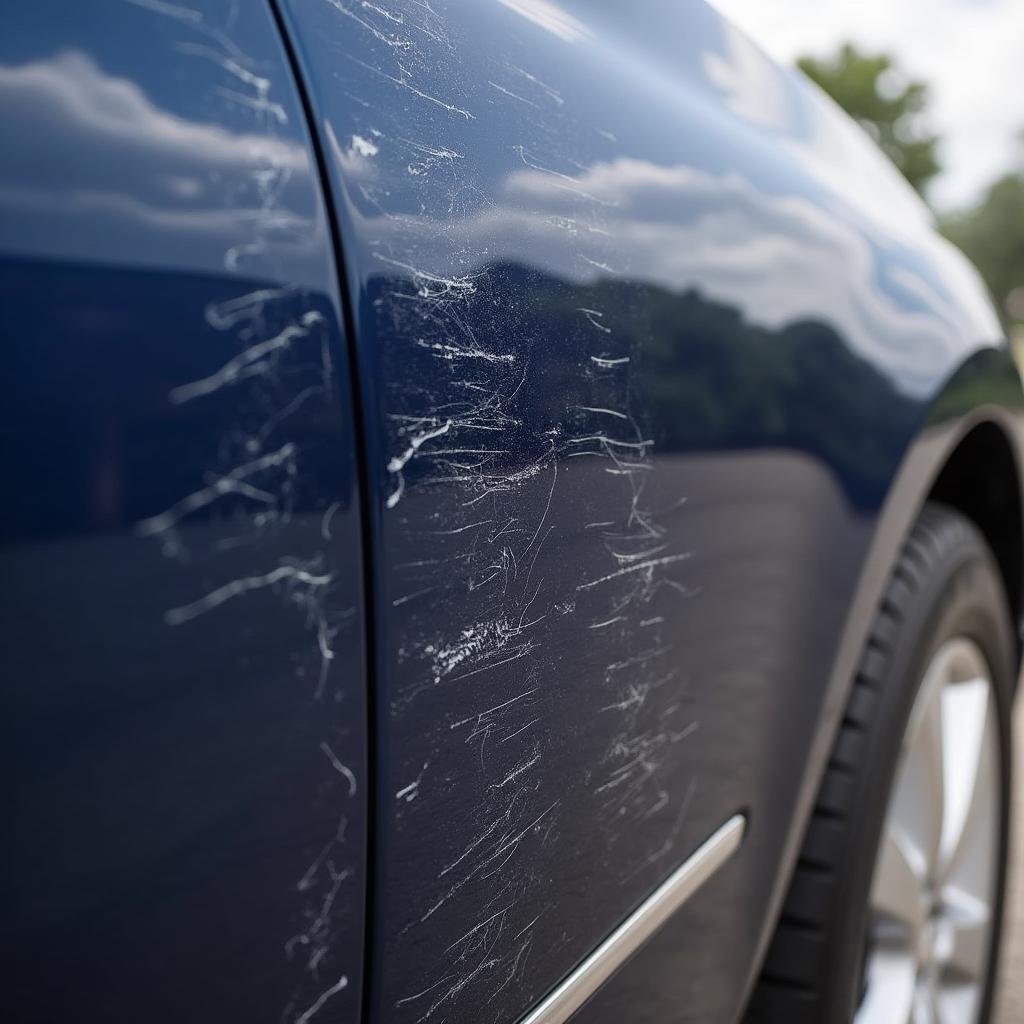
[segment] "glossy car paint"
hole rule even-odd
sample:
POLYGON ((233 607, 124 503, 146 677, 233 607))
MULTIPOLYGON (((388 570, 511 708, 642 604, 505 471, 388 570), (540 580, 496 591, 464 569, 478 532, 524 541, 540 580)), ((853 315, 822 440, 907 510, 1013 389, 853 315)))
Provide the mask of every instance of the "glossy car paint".
POLYGON ((5 9, 0 44, 0 292, 6 382, 0 424, 5 466, 0 557, 5 788, 3 913, 4 1019, 14 1021, 294 1021, 358 1019, 361 976, 366 786, 362 575, 352 410, 330 237, 304 121, 276 25, 265 5, 207 1, 188 9, 167 3, 35 3, 5 9))
POLYGON ((864 138, 798 76, 778 68, 702 3, 592 3, 325 0, 281 4, 311 101, 338 218, 366 416, 374 578, 378 771, 370 988, 371 1021, 515 1021, 591 950, 704 839, 739 809, 751 818, 743 850, 580 1014, 581 1021, 735 1021, 753 982, 869 617, 894 552, 940 463, 969 423, 936 399, 961 367, 973 389, 966 410, 1018 389, 995 319, 972 270, 934 234, 922 205, 864 138))
POLYGON ((360 1020, 367 798, 375 804, 365 1017, 375 1021, 511 1021, 530 1009, 737 809, 750 817, 743 849, 580 1013, 581 1021, 735 1021, 756 973, 868 622, 897 546, 944 458, 980 422, 1013 435, 1020 388, 974 274, 934 236, 914 196, 825 101, 695 0, 637 5, 496 0, 296 0, 277 4, 128 0, 118 5, 35 3, 7 12, 0 62, 0 164, 0 283, 11 384, 0 418, 8 469, 2 524, 4 713, 11 726, 4 938, 15 1020, 360 1020), (354 414, 328 213, 338 230, 361 406, 354 414), (365 635, 373 640, 376 780, 367 772, 363 730, 365 635), (325 209, 285 44, 300 75, 332 201, 325 209), (363 608, 364 554, 373 606, 363 608))

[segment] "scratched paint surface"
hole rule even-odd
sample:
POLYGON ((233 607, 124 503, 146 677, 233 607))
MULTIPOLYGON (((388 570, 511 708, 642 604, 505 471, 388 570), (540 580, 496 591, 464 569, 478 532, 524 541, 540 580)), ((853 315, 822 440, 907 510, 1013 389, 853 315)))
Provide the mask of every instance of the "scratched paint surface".
POLYGON ((995 331, 975 288, 926 237, 924 212, 807 92, 701 4, 549 3, 538 0, 317 0, 284 3, 311 92, 337 203, 367 405, 372 497, 376 510, 380 845, 371 997, 376 1021, 511 1021, 546 992, 697 844, 740 806, 754 809, 745 859, 717 884, 715 907, 675 950, 686 970, 669 970, 682 1019, 733 1020, 839 630, 878 505, 927 395, 967 338, 995 331), (888 224, 873 223, 851 167, 887 207, 888 224))
MULTIPOLYGON (((733 1020, 820 708, 822 688, 878 506, 925 399, 990 319, 949 254, 922 239, 921 214, 796 84, 697 2, 651 4, 640 18, 611 0, 561 7, 546 0, 309 0, 289 6, 334 187, 365 393, 375 538, 380 780, 371 1014, 383 1021, 512 1020, 558 980, 717 825, 740 806, 752 812, 746 847, 656 951, 637 959, 586 1011, 590 1020, 733 1020)), ((19 5, 0 44, 4 133, 20 141, 0 154, 4 340, 17 386, 1 412, 9 481, 3 549, 6 716, 19 733, 7 747, 22 796, 11 811, 5 930, 16 1005, 37 1018, 351 1020, 358 1013, 364 820, 362 626, 351 416, 327 230, 296 100, 264 5, 125 0, 114 32, 88 5, 19 5)))
POLYGON ((4 939, 12 1020, 310 1021, 358 1019, 362 966, 366 771, 361 558, 351 404, 328 231, 300 107, 270 11, 262 5, 124 0, 99 15, 94 5, 37 4, 9 14, 0 52, 0 121, 4 138, 20 140, 0 161, 0 290, 5 311, 4 346, 20 390, 3 409, 0 432, 17 450, 3 530, 5 719, 18 723, 19 737, 8 749, 21 797, 8 815, 4 939))

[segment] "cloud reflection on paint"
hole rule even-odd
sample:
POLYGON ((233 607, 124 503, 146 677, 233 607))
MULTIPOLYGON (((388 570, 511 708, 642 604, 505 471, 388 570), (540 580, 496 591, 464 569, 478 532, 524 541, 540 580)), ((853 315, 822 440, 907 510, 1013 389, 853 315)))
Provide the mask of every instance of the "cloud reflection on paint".
POLYGON ((109 74, 81 51, 66 51, 16 66, 0 66, 0 99, 18 142, 0 153, 0 241, 11 251, 155 266, 187 265, 195 269, 258 269, 247 256, 231 249, 240 238, 253 236, 254 224, 301 259, 317 226, 308 201, 310 167, 303 147, 289 139, 267 133, 260 112, 237 110, 238 130, 181 118, 159 107, 132 81, 109 74), (224 182, 241 178, 247 185, 226 195, 224 182))
MULTIPOLYGON (((999 329, 981 300, 966 311, 938 283, 930 268, 884 257, 877 241, 856 230, 840 213, 800 195, 768 194, 737 173, 716 173, 685 165, 663 166, 628 156, 593 164, 574 176, 527 165, 506 174, 500 193, 502 200, 434 233, 467 240, 451 254, 429 268, 438 273, 476 273, 483 266, 461 264, 464 253, 487 252, 487 262, 518 262, 587 284, 606 276, 655 285, 678 293, 694 288, 710 299, 743 309, 752 322, 774 330, 808 318, 835 325, 852 349, 886 370, 908 393, 922 393, 931 385, 937 352, 955 352, 962 338, 977 335, 978 324, 987 322, 994 338, 999 329)), ((374 234, 401 249, 403 238, 422 236, 427 226, 407 217, 397 224, 375 219, 374 234)), ((944 266, 943 280, 965 274, 963 293, 973 293, 973 281, 957 255, 938 242, 929 255, 944 266)))

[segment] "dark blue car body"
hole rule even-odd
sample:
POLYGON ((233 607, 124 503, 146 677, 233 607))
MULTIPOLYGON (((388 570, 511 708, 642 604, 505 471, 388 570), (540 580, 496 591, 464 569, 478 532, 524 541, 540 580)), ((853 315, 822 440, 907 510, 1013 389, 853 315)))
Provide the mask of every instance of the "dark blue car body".
POLYGON ((0 41, 0 331, 8 369, 0 426, 6 471, 0 525, 5 801, 4 939, 8 1019, 23 1021, 511 1022, 520 1019, 724 821, 746 815, 742 848, 581 1010, 580 1021, 738 1021, 758 973, 864 639, 894 552, 929 493, 962 506, 997 550, 1015 612, 1020 592, 1019 381, 995 316, 971 268, 933 230, 923 206, 859 133, 797 74, 778 68, 700 0, 636 5, 528 0, 37 3, 9 9, 0 41))

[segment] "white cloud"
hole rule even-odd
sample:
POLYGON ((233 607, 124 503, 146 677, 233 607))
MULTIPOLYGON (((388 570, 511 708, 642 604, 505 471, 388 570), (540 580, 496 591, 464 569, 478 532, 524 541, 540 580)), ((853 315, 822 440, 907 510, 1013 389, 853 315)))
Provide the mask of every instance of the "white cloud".
POLYGON ((1020 0, 773 0, 711 0, 722 11, 778 60, 788 62, 805 53, 827 54, 846 39, 868 49, 893 53, 909 74, 928 82, 932 89, 931 124, 945 138, 941 156, 946 169, 934 183, 930 196, 939 208, 971 203, 991 180, 1012 167, 1019 156, 1017 133, 1024 128, 1024 4, 1020 0))

